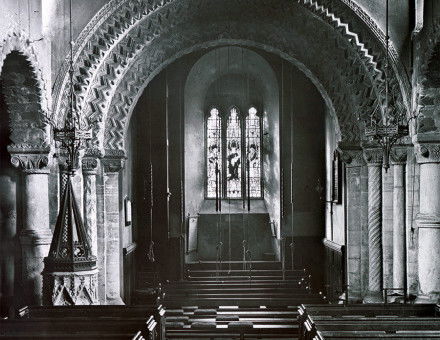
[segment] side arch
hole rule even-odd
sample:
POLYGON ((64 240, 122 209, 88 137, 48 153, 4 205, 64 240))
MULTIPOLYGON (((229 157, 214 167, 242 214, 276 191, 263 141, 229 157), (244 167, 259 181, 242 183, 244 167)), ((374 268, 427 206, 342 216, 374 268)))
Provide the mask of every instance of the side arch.
POLYGON ((14 32, 8 35, 3 41, 0 47, 0 76, 5 84, 3 93, 10 118, 9 126, 11 135, 10 136, 11 144, 9 148, 11 152, 33 149, 49 148, 50 127, 49 123, 50 111, 47 86, 35 52, 29 41, 22 34, 14 32), (8 73, 8 77, 3 76, 8 73))

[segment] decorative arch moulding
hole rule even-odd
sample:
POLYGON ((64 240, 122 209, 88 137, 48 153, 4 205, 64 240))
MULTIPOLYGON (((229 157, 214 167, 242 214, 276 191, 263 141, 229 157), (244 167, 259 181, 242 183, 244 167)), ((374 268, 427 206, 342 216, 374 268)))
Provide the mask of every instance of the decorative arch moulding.
MULTIPOLYGON (((94 127, 95 147, 123 151, 123 136, 127 122, 140 91, 146 86, 144 80, 184 54, 194 50, 195 42, 200 42, 199 48, 210 45, 220 37, 224 41, 241 41, 248 45, 253 45, 305 65, 320 82, 329 94, 341 127, 343 139, 351 141, 360 139, 360 131, 352 110, 366 115, 383 101, 384 75, 379 66, 384 56, 383 44, 378 37, 379 33, 377 26, 371 28, 369 34, 362 35, 366 42, 360 41, 359 34, 351 31, 356 29, 364 33, 366 28, 359 24, 359 8, 354 12, 349 0, 340 0, 341 6, 326 7, 327 1, 301 1, 284 4, 282 9, 253 1, 243 1, 238 5, 230 7, 222 3, 227 9, 227 14, 246 13, 244 22, 258 22, 262 31, 264 26, 272 26, 270 31, 264 30, 266 38, 231 22, 227 27, 217 21, 224 13, 216 11, 219 2, 194 0, 190 1, 175 0, 163 1, 120 0, 111 2, 112 6, 106 5, 93 19, 80 36, 76 44, 79 48, 75 53, 75 75, 79 82, 77 94, 81 102, 81 113, 94 127), (336 67, 332 67, 333 72, 326 72, 326 67, 297 54, 302 42, 295 38, 295 32, 301 29, 310 32, 309 44, 318 39, 327 43, 331 56, 320 56, 330 63, 332 58, 342 63, 336 67), (216 14, 207 33, 201 29, 195 30, 194 18, 196 12, 208 15, 216 14), (298 11, 305 15, 316 25, 297 23, 298 11), (348 23, 341 19, 336 11, 354 20, 348 23), (186 31, 174 29, 180 25, 186 25, 186 31), (331 26, 317 24, 324 19, 331 26)), ((408 106, 408 93, 404 77, 395 66, 390 85, 399 108, 404 111, 408 106)), ((58 76, 54 91, 54 113, 53 120, 59 122, 63 114, 62 94, 67 90, 66 86, 67 72, 58 76)))
POLYGON ((50 87, 48 86, 48 82, 45 78, 39 62, 37 54, 26 36, 24 32, 19 32, 13 31, 6 35, 6 36, 0 44, 0 75, 6 57, 11 53, 15 51, 23 55, 30 64, 32 70, 33 76, 37 82, 40 94, 39 99, 40 104, 43 115, 43 121, 48 122, 50 121, 51 113, 52 112, 50 102, 51 104, 50 97, 51 99, 50 87))

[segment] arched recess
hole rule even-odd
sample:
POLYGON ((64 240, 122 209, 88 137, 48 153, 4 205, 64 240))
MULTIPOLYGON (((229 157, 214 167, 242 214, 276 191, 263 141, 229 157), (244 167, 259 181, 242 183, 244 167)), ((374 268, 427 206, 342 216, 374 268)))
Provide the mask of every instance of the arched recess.
POLYGON ((440 102, 440 19, 435 21, 424 31, 417 43, 417 50, 423 51, 418 56, 417 64, 418 68, 413 80, 416 86, 416 90, 413 95, 414 113, 418 118, 415 133, 419 134, 436 135, 440 130, 440 112, 439 108, 440 102))
POLYGON ((45 123, 45 115, 42 104, 41 79, 35 71, 31 57, 20 50, 13 49, 18 41, 14 40, 8 47, 3 46, 2 52, 8 51, 7 55, 0 54, 0 64, 1 68, 0 79, 0 275, 1 279, 0 290, 0 301, 1 315, 6 315, 12 311, 14 307, 25 302, 16 297, 23 296, 22 275, 20 269, 21 252, 18 235, 23 224, 21 219, 22 203, 21 187, 22 181, 18 171, 12 167, 22 166, 26 168, 26 164, 19 164, 20 158, 16 157, 11 160, 11 153, 25 153, 48 147, 45 123))
MULTIPOLYGON (((204 145, 205 116, 210 105, 216 105, 224 114, 233 104, 238 105, 244 99, 258 106, 263 123, 263 133, 266 137, 262 147, 263 171, 262 175, 264 192, 264 197, 271 203, 266 205, 269 210, 272 219, 276 221, 278 237, 280 233, 280 131, 279 93, 278 81, 269 63, 257 53, 248 49, 234 46, 217 48, 205 54, 194 64, 189 73, 185 84, 184 99, 185 103, 184 108, 185 125, 184 140, 185 150, 192 150, 185 153, 185 215, 194 215, 198 213, 205 197, 205 149, 200 147, 204 145), (219 97, 235 98, 232 102, 219 102, 219 97), (225 89, 225 84, 228 79, 232 89, 225 89), (230 91, 237 94, 234 96, 224 94, 230 91)), ((239 109, 245 117, 249 106, 239 105, 239 109)))
MULTIPOLYGON (((237 3, 208 1, 170 1, 153 3, 127 0, 118 7, 107 7, 99 14, 102 20, 93 20, 93 27, 88 27, 88 37, 92 36, 90 32, 102 32, 80 45, 85 47, 76 53, 78 86, 77 91, 80 99, 81 113, 94 126, 95 138, 92 148, 108 149, 108 154, 123 154, 123 139, 124 127, 139 94, 151 77, 173 59, 196 48, 206 47, 215 44, 240 42, 245 45, 253 45, 274 52, 289 60, 305 65, 322 85, 331 99, 341 127, 343 141, 347 143, 358 143, 359 135, 356 120, 357 116, 368 116, 383 100, 384 78, 382 69, 384 53, 380 30, 369 31, 371 24, 359 18, 349 6, 339 4, 330 10, 318 1, 311 7, 308 2, 281 2, 267 1, 263 3, 251 1, 237 3), (364 42, 360 41, 359 35, 350 30, 353 25, 355 31, 361 32, 364 42)), ((398 110, 405 110, 407 106, 406 80, 395 67, 390 82, 398 110)), ((55 87, 56 99, 54 120, 59 121, 64 113, 61 98, 65 90, 61 80, 55 87)))

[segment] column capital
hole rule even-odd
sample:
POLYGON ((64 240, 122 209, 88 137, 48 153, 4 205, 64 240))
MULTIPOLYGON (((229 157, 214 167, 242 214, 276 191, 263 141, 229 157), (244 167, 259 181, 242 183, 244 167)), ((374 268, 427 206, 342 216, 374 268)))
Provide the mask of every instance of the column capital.
POLYGON ((407 155, 408 149, 407 151, 407 146, 394 146, 391 151, 390 156, 391 164, 394 165, 405 165, 407 160, 407 155))
POLYGON ((89 175, 96 175, 97 173, 98 163, 98 159, 93 157, 84 157, 82 160, 82 170, 84 174, 89 175))
POLYGON ((364 148, 363 150, 364 158, 368 166, 382 166, 383 158, 383 150, 380 148, 375 147, 377 148, 364 148))
POLYGON ((32 150, 32 152, 11 152, 11 163, 14 167, 19 168, 26 174, 46 174, 50 173, 49 165, 51 157, 49 150, 32 150))
POLYGON ((105 172, 108 173, 116 173, 123 169, 125 161, 125 157, 104 157, 101 161, 102 164, 105 172))
POLYGON ((345 163, 346 167, 358 167, 363 165, 364 164, 363 153, 362 149, 352 149, 338 148, 338 152, 339 151, 341 156, 341 160, 345 163))
POLYGON ((415 151, 417 162, 421 164, 428 163, 440 163, 440 143, 419 143, 415 144, 415 151))

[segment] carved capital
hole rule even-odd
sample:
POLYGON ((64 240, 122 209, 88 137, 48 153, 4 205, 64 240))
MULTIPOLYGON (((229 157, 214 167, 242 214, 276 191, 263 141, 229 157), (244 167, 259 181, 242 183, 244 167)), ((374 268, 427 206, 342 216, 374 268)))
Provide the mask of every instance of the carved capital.
POLYGON ((18 153, 16 154, 11 154, 11 162, 14 167, 19 168, 24 172, 28 174, 37 173, 50 173, 49 167, 50 157, 50 153, 18 153))
POLYGON ((417 162, 421 164, 426 163, 440 163, 440 144, 438 143, 417 143, 415 146, 416 156, 417 162))
POLYGON ((407 147, 403 146, 399 147, 393 147, 390 154, 391 163, 394 165, 402 165, 406 164, 407 158, 407 147))
POLYGON ((89 157, 84 157, 82 160, 82 169, 84 174, 89 175, 96 175, 97 171, 98 164, 98 160, 97 158, 89 157))
POLYGON ((383 156, 383 150, 379 148, 365 148, 363 154, 364 152, 364 158, 367 163, 368 166, 382 166, 383 156))
POLYGON ((103 151, 99 150, 101 149, 90 147, 92 148, 86 148, 84 152, 84 156, 86 157, 97 158, 102 158, 104 155, 103 151))
POLYGON ((341 155, 341 160, 345 163, 346 167, 358 167, 363 165, 364 164, 363 153, 361 149, 339 149, 339 151, 341 155))
POLYGON ((104 171, 108 173, 111 172, 118 172, 124 167, 125 157, 104 157, 101 161, 102 166, 103 164, 104 171))

